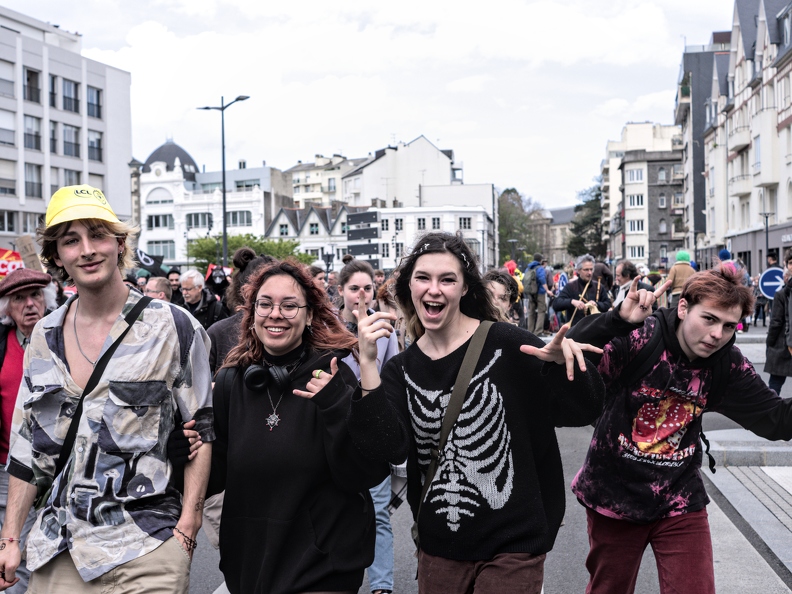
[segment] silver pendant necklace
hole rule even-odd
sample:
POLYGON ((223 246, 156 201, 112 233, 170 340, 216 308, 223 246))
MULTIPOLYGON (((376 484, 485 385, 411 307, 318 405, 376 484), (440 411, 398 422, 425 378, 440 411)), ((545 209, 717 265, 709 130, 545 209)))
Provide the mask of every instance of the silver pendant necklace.
POLYGON ((73 319, 73 323, 75 338, 79 351, 86 360, 94 367, 96 366, 96 361, 92 361, 83 351, 80 344, 78 335, 77 330, 77 324, 76 322, 79 309, 79 299, 76 299, 75 312, 73 319))
POLYGON ((269 387, 267 387, 267 392, 270 403, 274 411, 266 418, 266 423, 271 433, 274 427, 278 426, 280 421, 280 417, 277 413, 277 408, 280 404, 283 397, 283 392, 277 404, 273 404, 273 402, 270 391, 269 387))

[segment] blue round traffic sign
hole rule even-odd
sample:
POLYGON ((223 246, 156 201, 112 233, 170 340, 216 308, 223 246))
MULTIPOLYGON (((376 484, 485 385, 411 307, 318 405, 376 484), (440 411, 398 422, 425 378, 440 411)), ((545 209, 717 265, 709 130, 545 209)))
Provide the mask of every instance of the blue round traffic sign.
POLYGON ((781 268, 772 267, 764 271, 761 275, 759 281, 759 288, 763 295, 769 299, 773 298, 777 290, 779 290, 784 284, 783 278, 784 272, 781 268))

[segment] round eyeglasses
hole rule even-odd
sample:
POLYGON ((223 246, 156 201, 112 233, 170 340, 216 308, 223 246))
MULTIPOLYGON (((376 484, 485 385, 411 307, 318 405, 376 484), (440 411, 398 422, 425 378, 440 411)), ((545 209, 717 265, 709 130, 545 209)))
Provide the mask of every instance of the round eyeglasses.
POLYGON ((255 310, 256 314, 262 317, 268 317, 273 311, 274 307, 278 307, 281 316, 286 319, 292 319, 297 315, 300 309, 308 307, 305 305, 299 305, 294 302, 283 302, 279 304, 275 304, 268 300, 258 300, 255 304, 255 310))

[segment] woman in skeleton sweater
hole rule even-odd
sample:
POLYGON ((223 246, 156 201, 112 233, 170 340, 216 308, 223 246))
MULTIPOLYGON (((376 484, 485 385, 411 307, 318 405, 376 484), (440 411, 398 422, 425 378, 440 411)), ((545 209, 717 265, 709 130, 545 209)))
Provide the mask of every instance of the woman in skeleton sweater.
MULTIPOLYGON (((440 455, 437 470, 423 503, 418 524, 420 537, 418 576, 420 593, 451 592, 541 592, 544 556, 552 547, 564 513, 564 481, 554 426, 582 426, 595 420, 602 405, 603 385, 592 364, 586 367, 582 351, 596 349, 564 339, 561 331, 548 346, 531 334, 505 322, 492 325, 468 387, 461 412, 440 455)), ((397 271, 396 296, 415 342, 384 365, 380 379, 376 363, 376 339, 390 335, 392 314, 380 312, 358 319, 361 386, 352 405, 377 411, 364 417, 381 422, 378 440, 365 440, 365 432, 350 420, 349 430, 360 450, 375 458, 388 458, 388 452, 408 450, 408 499, 415 516, 432 449, 439 443, 442 419, 470 340, 481 321, 499 319, 479 272, 473 254, 461 236, 434 232, 423 236, 397 271)))

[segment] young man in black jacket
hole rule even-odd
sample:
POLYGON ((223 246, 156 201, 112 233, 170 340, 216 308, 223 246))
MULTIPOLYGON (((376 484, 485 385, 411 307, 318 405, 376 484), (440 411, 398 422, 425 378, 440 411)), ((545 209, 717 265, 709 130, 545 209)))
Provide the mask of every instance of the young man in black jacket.
POLYGON ((741 284, 741 274, 730 263, 696 274, 685 283, 677 310, 663 308, 650 317, 652 304, 667 288, 667 283, 654 292, 637 289, 637 279, 623 302, 613 312, 588 318, 568 333, 577 341, 605 346, 598 368, 607 388, 606 402, 583 466, 571 488, 587 512, 590 550, 586 563, 590 576, 586 594, 632 594, 645 545, 653 545, 662 591, 714 594, 713 558, 706 506, 709 501, 700 475, 702 416, 707 409, 721 413, 758 435, 773 440, 792 438, 792 400, 783 400, 765 385, 750 363, 734 345, 736 327, 753 307, 752 291, 741 284), (636 363, 642 358, 642 373, 636 373, 636 363), (647 350, 654 354, 649 360, 642 357, 647 350))

